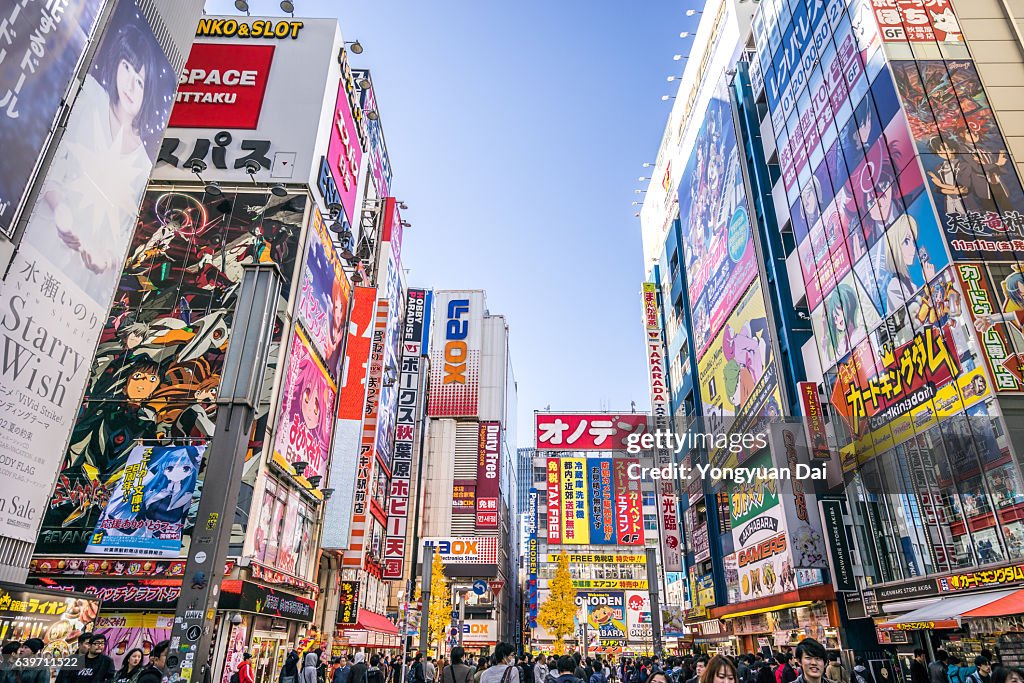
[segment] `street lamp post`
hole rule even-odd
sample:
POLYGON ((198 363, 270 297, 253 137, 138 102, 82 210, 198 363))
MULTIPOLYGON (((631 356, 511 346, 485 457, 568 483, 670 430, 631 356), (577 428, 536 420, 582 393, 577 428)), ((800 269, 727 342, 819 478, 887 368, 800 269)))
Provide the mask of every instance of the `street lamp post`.
POLYGON ((171 648, 167 660, 170 681, 180 678, 196 683, 210 679, 210 654, 216 610, 241 479, 241 469, 247 451, 255 412, 261 392, 281 288, 281 274, 275 263, 246 264, 235 309, 234 325, 226 355, 218 394, 216 427, 208 452, 203 489, 192 537, 171 634, 171 648))
POLYGON ((659 659, 663 658, 661 618, 659 600, 659 584, 658 579, 659 573, 656 561, 655 548, 649 547, 645 549, 646 555, 648 586, 651 611, 652 641, 654 653, 659 659))

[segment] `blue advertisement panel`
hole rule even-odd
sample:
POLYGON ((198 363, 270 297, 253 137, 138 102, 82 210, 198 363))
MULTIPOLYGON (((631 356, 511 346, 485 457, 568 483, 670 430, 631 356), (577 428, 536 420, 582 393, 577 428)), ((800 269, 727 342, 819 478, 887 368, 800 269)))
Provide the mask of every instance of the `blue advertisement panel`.
POLYGON ((589 471, 590 535, 590 543, 600 545, 616 545, 616 531, 614 507, 613 476, 612 458, 592 458, 587 460, 587 466, 589 471))

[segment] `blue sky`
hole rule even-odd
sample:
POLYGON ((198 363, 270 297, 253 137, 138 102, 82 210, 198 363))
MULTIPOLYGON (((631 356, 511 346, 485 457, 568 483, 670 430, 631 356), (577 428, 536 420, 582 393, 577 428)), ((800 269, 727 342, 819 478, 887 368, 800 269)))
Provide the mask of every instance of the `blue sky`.
MULTIPOLYGON (((643 410, 649 403, 639 290, 643 272, 639 223, 632 205, 644 162, 653 162, 669 110, 661 95, 674 93, 665 77, 680 74, 684 63, 671 60, 693 42, 678 38, 679 31, 693 31, 699 17, 685 18, 685 9, 699 7, 698 0, 523 0, 514 3, 443 0, 295 0, 297 16, 338 16, 346 40, 359 39, 365 53, 349 57, 354 68, 370 68, 394 173, 394 193, 411 207, 403 216, 414 225, 406 234, 403 251, 410 286, 486 289, 490 312, 507 316, 519 396, 519 446, 531 445, 533 411, 550 405, 553 410, 629 410, 631 399, 643 410)), ((250 0, 252 14, 280 14, 277 0, 250 0)), ((209 13, 235 13, 231 0, 210 0, 209 13)))

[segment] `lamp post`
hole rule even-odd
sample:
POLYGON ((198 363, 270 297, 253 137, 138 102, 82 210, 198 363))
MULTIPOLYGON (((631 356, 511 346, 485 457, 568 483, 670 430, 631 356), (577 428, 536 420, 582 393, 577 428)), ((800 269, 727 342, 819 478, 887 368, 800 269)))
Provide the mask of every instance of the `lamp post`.
POLYGON ((224 364, 217 402, 216 428, 208 452, 203 489, 206 494, 201 497, 171 633, 171 648, 167 660, 170 681, 180 678, 196 683, 209 679, 211 641, 218 599, 241 480, 241 471, 263 382, 281 287, 281 274, 275 263, 246 264, 235 308, 236 314, 224 364))
POLYGON ((649 547, 645 549, 649 596, 651 609, 652 642, 654 653, 659 659, 663 658, 661 619, 659 600, 659 571, 656 563, 655 548, 649 547))

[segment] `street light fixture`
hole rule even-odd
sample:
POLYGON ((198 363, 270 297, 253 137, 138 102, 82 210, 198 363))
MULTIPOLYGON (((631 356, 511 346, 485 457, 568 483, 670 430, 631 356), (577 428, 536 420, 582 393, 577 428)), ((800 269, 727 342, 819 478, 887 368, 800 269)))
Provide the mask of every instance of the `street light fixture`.
POLYGON ((279 5, 282 11, 294 16, 294 9, 295 11, 294 3, 289 0, 282 0, 279 5))
POLYGON ((663 102, 664 101, 672 100, 676 99, 676 96, 663 95, 661 98, 663 102))
POLYGON ((676 54, 672 57, 674 61, 678 61, 689 58, 688 57, 688 55, 676 54))
POLYGON ((354 54, 358 55, 363 53, 363 47, 357 39, 356 41, 346 42, 345 45, 352 46, 348 49, 354 54))
POLYGON ((249 16, 249 6, 247 0, 235 0, 234 5, 236 9, 241 12, 245 12, 249 16))
POLYGON ((686 12, 686 16, 691 17, 695 15, 698 15, 703 13, 702 11, 693 9, 688 9, 686 12))
POLYGON ((684 39, 690 37, 693 33, 686 31, 679 33, 679 38, 684 39))

